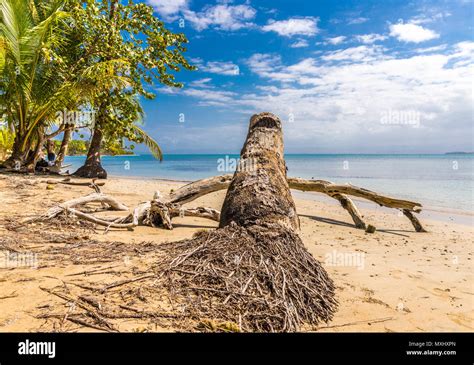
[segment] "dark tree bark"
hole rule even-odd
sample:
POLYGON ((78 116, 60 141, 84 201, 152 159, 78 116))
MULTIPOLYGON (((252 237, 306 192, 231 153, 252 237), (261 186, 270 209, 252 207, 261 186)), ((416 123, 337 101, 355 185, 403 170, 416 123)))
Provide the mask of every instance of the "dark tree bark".
POLYGON ((103 136, 103 133, 99 123, 97 122, 94 129, 85 164, 72 174, 75 176, 89 178, 96 178, 105 179, 107 178, 107 174, 106 170, 102 167, 101 162, 101 148, 103 136))
POLYGON ((34 173, 35 171, 36 164, 40 158, 41 152, 43 151, 45 138, 44 133, 44 128, 40 127, 42 128, 38 128, 37 133, 37 139, 35 149, 31 151, 31 152, 25 162, 25 167, 28 172, 34 173))
POLYGON ((74 125, 67 125, 64 130, 63 138, 61 144, 55 163, 55 167, 60 169, 64 161, 64 159, 67 154, 69 143, 70 142, 74 125))

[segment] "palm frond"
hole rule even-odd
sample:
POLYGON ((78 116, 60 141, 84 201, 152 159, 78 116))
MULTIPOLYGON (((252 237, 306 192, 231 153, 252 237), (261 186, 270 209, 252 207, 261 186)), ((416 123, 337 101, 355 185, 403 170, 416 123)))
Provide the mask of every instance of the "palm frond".
POLYGON ((143 140, 143 142, 149 149, 153 156, 161 161, 163 160, 163 155, 160 147, 156 141, 148 134, 136 124, 133 124, 131 127, 132 131, 143 140))

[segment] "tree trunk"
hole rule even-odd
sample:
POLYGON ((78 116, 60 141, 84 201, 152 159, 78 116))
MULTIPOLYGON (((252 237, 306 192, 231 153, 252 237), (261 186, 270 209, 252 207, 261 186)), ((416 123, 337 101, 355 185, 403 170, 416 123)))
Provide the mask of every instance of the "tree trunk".
POLYGON ((28 172, 34 173, 35 171, 36 164, 39 159, 44 146, 44 128, 40 127, 39 127, 37 131, 37 142, 35 148, 27 159, 25 163, 25 167, 28 172))
POLYGON ((23 140, 23 135, 17 132, 15 135, 14 143, 12 147, 12 154, 3 162, 2 166, 6 168, 19 170, 23 167, 29 150, 29 146, 25 149, 22 148, 23 140))
POLYGON ((106 170, 102 167, 101 162, 101 157, 100 153, 101 149, 103 134, 102 130, 97 120, 93 133, 92 139, 89 148, 85 164, 72 174, 75 176, 90 178, 98 178, 105 179, 107 178, 107 174, 106 170))
POLYGON ((321 321, 330 321, 337 306, 334 296, 335 286, 322 266, 306 249, 297 233, 299 222, 286 178, 286 169, 283 157, 283 139, 280 119, 269 113, 262 113, 251 117, 247 139, 241 153, 241 162, 233 177, 222 208, 219 229, 200 232, 191 239, 162 246, 164 253, 157 263, 157 269, 160 273, 161 285, 171 291, 174 299, 186 302, 185 313, 192 318, 211 318, 217 322, 235 323, 239 331, 296 331, 304 324, 316 325, 321 321))
POLYGON ((220 227, 224 227, 233 222, 242 227, 256 225, 271 226, 273 230, 277 227, 293 230, 299 228, 299 220, 286 178, 286 166, 283 156, 283 138, 280 121, 277 117, 267 112, 251 117, 247 140, 242 150, 239 166, 228 189, 221 213, 220 227))
POLYGON ((62 165, 64 161, 64 159, 67 154, 69 143, 70 142, 74 125, 67 125, 64 131, 62 142, 54 165, 57 168, 61 168, 62 165))

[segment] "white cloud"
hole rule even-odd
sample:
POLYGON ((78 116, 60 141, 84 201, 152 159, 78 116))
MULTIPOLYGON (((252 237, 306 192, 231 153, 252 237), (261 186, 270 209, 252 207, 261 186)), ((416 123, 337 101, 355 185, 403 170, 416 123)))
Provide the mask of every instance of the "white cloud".
POLYGON ((303 18, 291 18, 287 20, 276 21, 274 20, 270 20, 267 25, 263 26, 262 29, 263 31, 268 32, 272 31, 277 33, 282 36, 290 37, 295 35, 312 36, 318 33, 319 29, 318 30, 317 24, 320 18, 310 17, 305 17, 303 18))
POLYGON ((252 27, 255 25, 250 21, 256 16, 256 10, 248 5, 237 5, 219 4, 214 6, 204 8, 204 10, 200 12, 195 12, 187 9, 182 11, 186 20, 190 22, 196 30, 201 31, 206 29, 212 27, 222 30, 234 31, 239 29, 252 27))
POLYGON ((361 24, 367 22, 369 19, 365 17, 357 17, 349 20, 348 23, 350 25, 361 24))
POLYGON ((429 8, 427 9, 422 9, 423 14, 415 17, 410 20, 410 23, 417 24, 424 24, 431 23, 444 20, 447 17, 451 16, 451 13, 447 11, 437 11, 429 8))
POLYGON ((148 2, 157 12, 168 20, 172 19, 181 11, 188 8, 188 0, 148 0, 148 2))
POLYGON ((234 99, 237 94, 233 92, 229 91, 204 89, 190 88, 187 89, 183 89, 183 94, 189 96, 194 97, 200 100, 200 105, 203 106, 225 106, 234 99))
POLYGON ((357 35, 356 38, 359 42, 366 44, 371 44, 378 41, 382 41, 387 39, 387 36, 381 35, 382 34, 370 33, 372 34, 357 35))
POLYGON ((371 61, 381 56, 382 52, 382 48, 379 46, 358 46, 345 49, 329 52, 322 56, 321 58, 326 61, 339 61, 362 62, 366 62, 371 61))
POLYGON ((327 42, 333 45, 337 45, 343 43, 346 39, 346 37, 344 36, 336 36, 338 37, 326 38, 327 42))
POLYGON ((291 44, 290 45, 291 48, 301 48, 308 47, 309 45, 308 41, 303 39, 301 39, 291 44))
POLYGON ((416 49, 415 51, 418 53, 430 53, 442 51, 446 49, 447 47, 447 45, 446 44, 442 44, 442 45, 425 48, 416 49))
POLYGON ((434 39, 439 38, 439 34, 429 29, 423 27, 419 25, 411 23, 399 23, 395 24, 390 24, 390 36, 395 37, 400 41, 418 43, 434 39))
POLYGON ((454 148, 469 149, 468 139, 459 137, 472 134, 472 115, 473 111, 471 75, 474 70, 474 42, 460 42, 443 53, 421 54, 398 58, 386 53, 385 49, 376 45, 355 47, 324 53, 320 56, 303 59, 296 63, 285 65, 277 54, 255 54, 246 61, 251 71, 262 79, 258 90, 232 97, 226 106, 233 106, 248 113, 266 110, 274 111, 285 121, 291 112, 294 116, 294 122, 285 126, 286 146, 297 150, 307 146, 307 150, 314 151, 315 143, 322 148, 332 149, 331 145, 345 146, 352 151, 389 151, 409 152, 450 150, 454 148), (420 128, 404 125, 389 125, 382 123, 381 116, 389 111, 416 111, 420 116, 420 128), (404 150, 405 146, 411 146, 412 150, 404 150))
POLYGON ((250 6, 245 4, 241 5, 229 5, 230 1, 225 1, 213 6, 206 6, 201 11, 197 12, 190 10, 189 6, 190 0, 148 0, 148 2, 165 20, 170 21, 176 20, 180 16, 190 23, 196 30, 201 31, 211 27, 222 30, 232 31, 255 26, 251 21, 256 16, 256 10, 250 6))
POLYGON ((189 85, 192 87, 197 88, 208 88, 212 86, 209 83, 213 80, 210 78, 203 78, 191 82, 189 85))
POLYGON ((216 74, 232 76, 236 76, 240 74, 240 67, 232 62, 214 61, 203 62, 201 59, 194 59, 192 62, 198 66, 198 70, 216 74))

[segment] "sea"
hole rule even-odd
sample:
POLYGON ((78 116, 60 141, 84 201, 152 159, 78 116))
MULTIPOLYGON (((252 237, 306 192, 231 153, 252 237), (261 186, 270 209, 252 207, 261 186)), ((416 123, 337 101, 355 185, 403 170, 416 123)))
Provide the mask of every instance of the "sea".
MULTIPOLYGON (((424 207, 437 208, 445 208, 474 213, 474 154, 408 154, 404 155, 374 154, 285 154, 288 169, 287 176, 311 179, 321 179, 339 183, 348 183, 399 198, 420 202, 424 207)), ((238 164, 239 154, 171 154, 165 155, 162 163, 149 154, 144 155, 102 156, 102 164, 110 176, 124 177, 166 179, 184 181, 190 181, 233 172, 238 164)), ((86 156, 68 156, 64 163, 72 165, 66 168, 72 172, 83 164, 86 156)))

